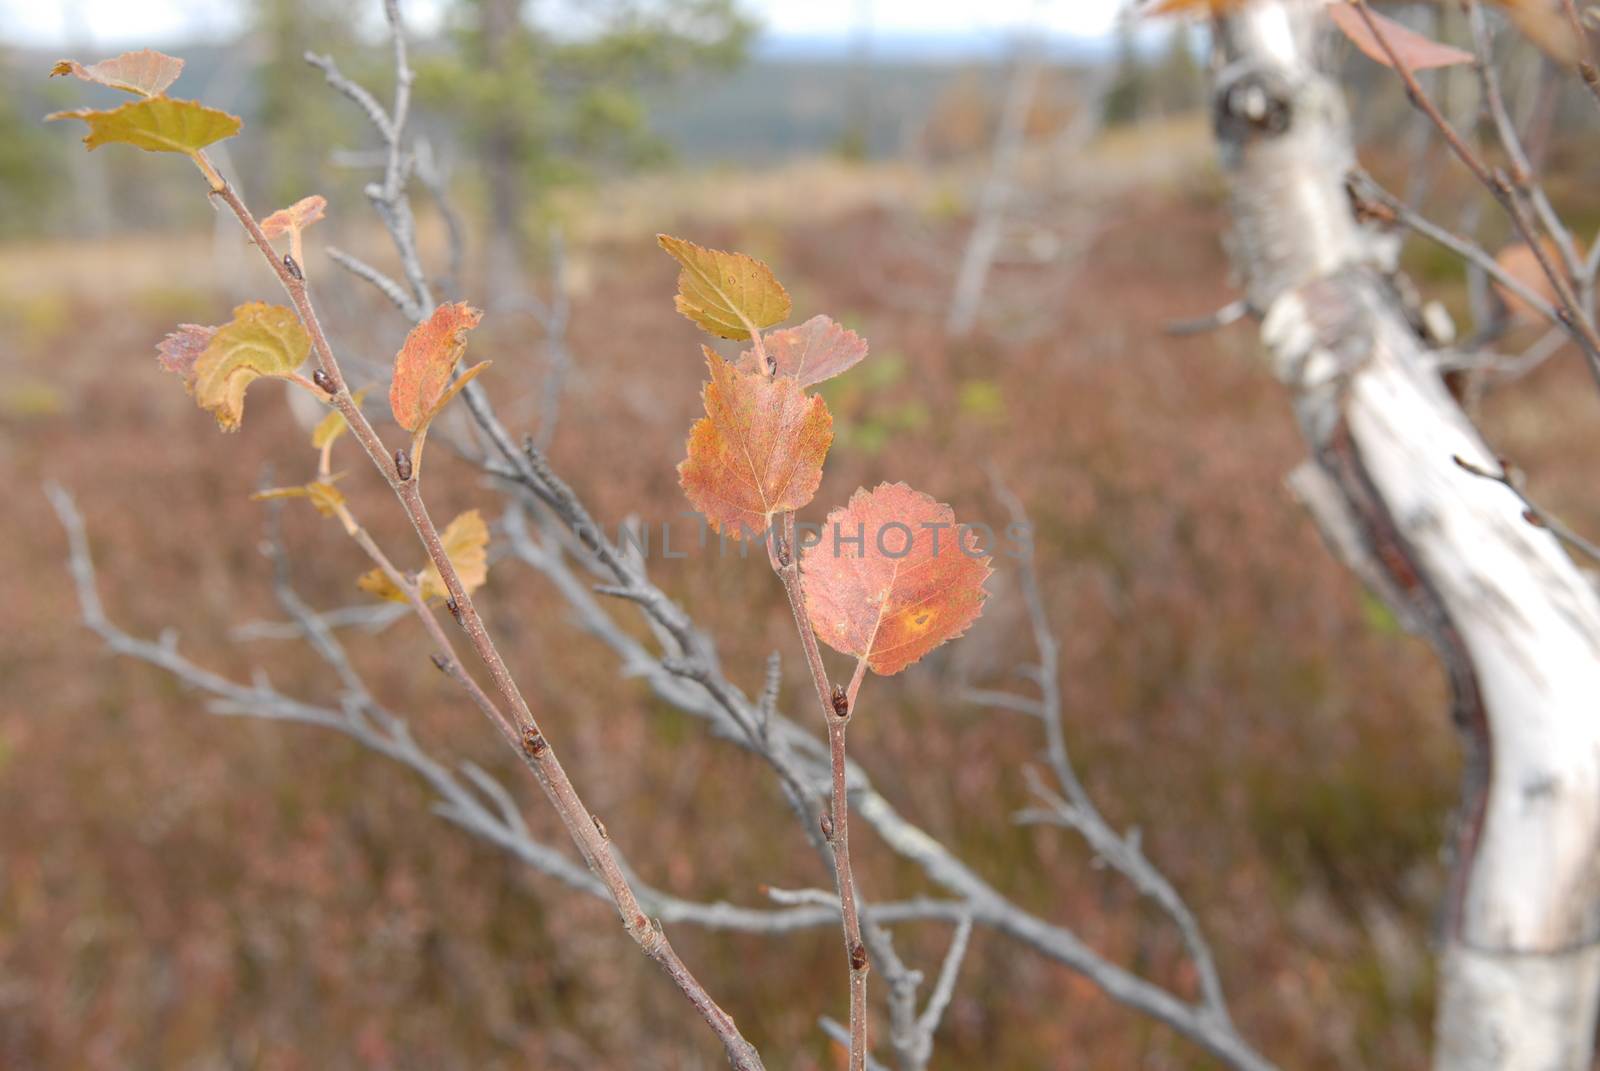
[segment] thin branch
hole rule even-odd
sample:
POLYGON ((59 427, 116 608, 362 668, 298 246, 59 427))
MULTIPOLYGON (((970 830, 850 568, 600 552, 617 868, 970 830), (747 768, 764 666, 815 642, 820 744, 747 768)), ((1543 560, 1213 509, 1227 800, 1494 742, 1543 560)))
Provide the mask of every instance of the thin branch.
POLYGON ((1600 545, 1579 534, 1559 518, 1542 507, 1528 496, 1522 474, 1501 461, 1499 471, 1489 470, 1455 455, 1452 459, 1457 466, 1472 474, 1501 484, 1517 495, 1524 508, 1523 518, 1532 525, 1548 530, 1565 544, 1596 562, 1600 562, 1600 545))
POLYGON ((865 661, 859 663, 856 675, 848 689, 830 684, 806 606, 800 575, 793 510, 783 514, 781 539, 774 539, 769 556, 771 565, 781 582, 791 609, 827 729, 831 769, 830 813, 824 837, 830 844, 840 904, 850 992, 850 1071, 862 1071, 867 1051, 866 986, 870 962, 862 937, 849 849, 846 732, 855 711, 855 699, 865 661))
MULTIPOLYGON (((1095 852, 1165 912, 1177 928, 1197 973, 1205 1012, 1220 1022, 1229 1023, 1228 1005, 1210 946, 1190 908, 1163 874, 1142 853, 1138 831, 1119 835, 1101 815, 1073 767, 1066 742, 1059 679, 1059 646, 1050 623, 1038 575, 1032 544, 1019 563, 1019 580, 1040 661, 1035 679, 1040 687, 1048 763, 1061 794, 1050 791, 1032 770, 1026 772, 1031 790, 1046 803, 1049 819, 1077 830, 1095 852)), ((991 472, 993 492, 1006 508, 1014 525, 1027 532, 1034 530, 1022 501, 991 472)))

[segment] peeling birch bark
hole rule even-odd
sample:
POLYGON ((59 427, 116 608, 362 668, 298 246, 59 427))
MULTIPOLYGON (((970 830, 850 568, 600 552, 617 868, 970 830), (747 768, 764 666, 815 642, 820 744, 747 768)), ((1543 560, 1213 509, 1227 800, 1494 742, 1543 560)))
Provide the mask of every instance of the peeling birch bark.
POLYGON ((1388 272, 1393 251, 1354 221, 1343 183, 1355 156, 1339 87, 1314 67, 1315 44, 1322 18, 1317 0, 1261 0, 1217 20, 1213 106, 1218 144, 1230 188, 1232 252, 1252 306, 1266 311, 1261 336, 1289 393, 1313 458, 1293 481, 1339 555, 1436 648, 1452 683, 1454 715, 1468 755, 1452 855, 1453 874, 1442 918, 1434 1067, 1440 1071, 1563 1071, 1591 1067, 1600 967, 1600 599, 1551 534, 1527 524, 1511 490, 1461 470, 1453 455, 1494 470, 1494 456, 1445 388, 1388 272))

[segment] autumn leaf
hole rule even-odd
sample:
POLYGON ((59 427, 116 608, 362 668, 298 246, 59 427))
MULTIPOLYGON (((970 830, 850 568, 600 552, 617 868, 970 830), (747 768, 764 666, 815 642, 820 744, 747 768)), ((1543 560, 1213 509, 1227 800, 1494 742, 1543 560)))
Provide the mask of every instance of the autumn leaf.
POLYGON ((305 228, 323 218, 327 202, 325 197, 313 194, 301 199, 289 207, 275 211, 260 222, 260 227, 265 237, 271 240, 287 234, 290 238, 291 254, 297 263, 304 265, 304 257, 302 245, 302 234, 305 228))
POLYGON ((147 151, 182 153, 198 159, 198 152, 206 146, 238 133, 243 123, 237 116, 193 102, 160 97, 130 102, 111 110, 80 109, 53 113, 46 120, 81 119, 89 125, 89 132, 83 140, 90 150, 112 143, 126 143, 147 151))
MULTIPOLYGON (((244 392, 258 377, 286 377, 294 373, 310 353, 310 339, 294 312, 289 308, 256 302, 236 307, 232 322, 215 329, 205 347, 192 364, 193 379, 191 389, 199 406, 214 413, 222 430, 237 430, 242 419, 244 392)), ((208 330, 188 325, 175 334, 208 330)), ((198 336, 190 336, 181 345, 191 347, 198 336)), ((180 347, 179 354, 188 352, 180 347)))
POLYGON ((158 361, 164 370, 180 375, 183 379, 188 390, 193 393, 196 376, 195 364, 210 343, 217 330, 213 327, 193 324, 181 324, 177 330, 167 335, 157 346, 158 361))
MULTIPOLYGON (((818 315, 795 327, 775 331, 763 337, 764 349, 777 374, 794 378, 802 388, 827 380, 851 368, 867 356, 868 346, 864 339, 824 315, 818 315)), ((759 372, 765 371, 754 350, 745 350, 737 364, 740 371, 759 372)))
MULTIPOLYGON (((311 444, 315 450, 323 450, 348 430, 348 424, 342 411, 332 407, 313 430, 311 444)), ((359 409, 368 391, 364 389, 352 395, 352 403, 359 409)))
POLYGON ((87 66, 73 60, 60 60, 52 68, 50 76, 71 75, 85 81, 146 97, 160 96, 177 79, 183 68, 185 61, 150 49, 125 52, 116 57, 87 66))
POLYGON ((1387 67, 1396 66, 1384 46, 1384 41, 1407 69, 1417 71, 1473 62, 1475 57, 1471 53, 1433 40, 1393 20, 1379 14, 1368 6, 1367 13, 1383 39, 1382 43, 1355 5, 1348 2, 1336 2, 1328 5, 1328 12, 1335 25, 1359 50, 1371 59, 1387 67))
POLYGON ((307 498, 313 507, 324 516, 331 517, 337 515, 339 508, 345 503, 345 498, 330 480, 320 480, 303 485, 266 489, 252 494, 251 499, 255 501, 295 498, 307 498))
POLYGON ((267 238, 275 238, 300 230, 323 218, 327 199, 320 195, 309 195, 286 208, 277 210, 261 220, 260 227, 267 238))
POLYGON ((473 377, 487 367, 487 362, 468 370, 452 386, 450 376, 464 353, 466 344, 465 333, 478 325, 483 313, 463 302, 440 305, 429 318, 412 329, 397 356, 390 393, 391 410, 400 426, 417 435, 423 434, 438 411, 473 377))
POLYGON ((765 263, 740 253, 708 249, 665 234, 657 234, 658 244, 682 266, 678 279, 677 311, 716 337, 739 340, 751 338, 753 332, 775 325, 788 317, 791 309, 790 297, 765 263))
POLYGON ((706 415, 691 428, 685 460, 677 468, 687 497, 717 531, 734 538, 765 534, 773 514, 801 508, 812 499, 820 482, 823 462, 832 440, 832 419, 822 398, 805 394, 795 379, 740 371, 705 347, 711 378, 703 393, 706 415))
MULTIPOLYGON (((464 588, 469 594, 483 585, 487 576, 487 545, 489 538, 487 526, 476 509, 457 515, 440 535, 440 541, 464 588)), ((358 588, 390 601, 405 602, 406 598, 381 569, 372 569, 357 580, 358 588)), ((419 593, 424 601, 447 599, 449 592, 437 568, 431 563, 417 578, 419 593)))
POLYGON ((896 674, 947 640, 960 636, 980 614, 986 594, 983 585, 990 572, 990 558, 974 548, 972 530, 957 528, 952 509, 902 483, 884 484, 872 490, 859 489, 844 508, 830 512, 819 541, 808 548, 802 557, 802 580, 808 612, 816 635, 835 650, 866 660, 872 671, 884 675, 896 674))

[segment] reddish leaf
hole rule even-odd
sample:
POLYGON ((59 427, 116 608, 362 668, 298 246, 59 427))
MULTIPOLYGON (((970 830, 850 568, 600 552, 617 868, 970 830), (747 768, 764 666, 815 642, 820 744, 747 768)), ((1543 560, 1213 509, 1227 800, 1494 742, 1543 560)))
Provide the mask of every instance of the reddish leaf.
MULTIPOLYGON (((867 356, 868 346, 864 339, 825 316, 820 314, 795 327, 775 331, 763 337, 764 348, 775 367, 776 374, 794 377, 802 388, 824 381, 851 368, 867 356)), ((738 363, 739 370, 750 372, 764 371, 753 350, 745 350, 738 363)))
POLYGON ((462 302, 440 305, 428 319, 412 329, 397 356, 390 394, 391 409, 397 422, 404 428, 415 433, 424 430, 441 406, 452 397, 451 376, 466 347, 465 333, 478 325, 483 313, 462 302))
POLYGON ((71 75, 83 80, 146 97, 160 96, 177 79, 183 68, 184 61, 150 49, 125 52, 117 57, 86 66, 72 60, 59 60, 50 71, 50 76, 71 75))
POLYGON ((957 529, 952 509, 900 482, 856 491, 846 507, 831 512, 819 539, 802 558, 802 578, 809 616, 818 637, 837 651, 866 659, 871 670, 884 675, 897 673, 946 641, 962 634, 981 613, 991 558, 977 550, 971 529, 957 529))
MULTIPOLYGON (((1407 69, 1416 71, 1474 62, 1474 56, 1468 52, 1433 40, 1373 11, 1369 5, 1367 12, 1387 43, 1407 69)), ((1329 14, 1336 26, 1365 55, 1384 66, 1393 67, 1389 54, 1355 6, 1347 1, 1329 4, 1329 14)))
POLYGON ((764 534, 774 513, 797 509, 810 502, 820 482, 823 462, 832 440, 832 419, 821 397, 806 395, 794 379, 740 371, 705 347, 711 378, 704 390, 705 417, 696 422, 689 436, 686 459, 679 466, 680 482, 691 502, 717 531, 734 538, 764 534))
POLYGON ((189 391, 193 392, 196 377, 195 364, 208 346, 218 329, 214 327, 191 324, 181 324, 177 330, 167 335, 157 347, 158 359, 163 369, 181 375, 189 391))

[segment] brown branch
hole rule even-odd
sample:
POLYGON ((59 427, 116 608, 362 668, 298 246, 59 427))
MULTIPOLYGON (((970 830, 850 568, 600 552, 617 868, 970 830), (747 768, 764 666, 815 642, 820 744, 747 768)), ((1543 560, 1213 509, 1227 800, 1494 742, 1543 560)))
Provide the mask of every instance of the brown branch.
POLYGON ((848 843, 848 809, 846 731, 854 710, 865 661, 860 664, 848 690, 842 686, 831 684, 806 607, 795 537, 795 519, 793 511, 783 513, 781 536, 775 533, 768 558, 788 598, 827 729, 831 770, 831 806, 823 832, 830 845, 838 890, 845 950, 849 969, 850 1010, 849 1023, 850 1071, 864 1071, 867 1050, 866 985, 870 964, 862 936, 848 843))
POLYGON ((1576 6, 1575 0, 1562 0, 1562 5, 1574 35, 1584 53, 1579 59, 1578 66, 1580 77, 1596 101, 1600 103, 1600 69, 1597 65, 1596 53, 1576 6))
MULTIPOLYGON (((421 496, 419 478, 406 472, 386 450, 380 437, 354 402, 327 337, 312 305, 303 273, 291 269, 274 250, 251 212, 230 184, 225 182, 214 192, 230 208, 276 274, 309 335, 318 365, 333 387, 331 401, 344 416, 352 432, 400 502, 443 581, 473 647, 488 668, 497 690, 511 711, 511 720, 502 726, 509 743, 524 757, 591 870, 606 885, 629 936, 670 976, 722 1042, 732 1067, 752 1071, 763 1066, 756 1050, 739 1032, 732 1018, 716 1004, 672 948, 661 929, 647 918, 609 843, 576 790, 514 680, 443 545, 421 496)), ((431 611, 422 615, 437 643, 443 633, 431 611)), ((491 702, 484 712, 499 711, 491 702)), ((470 680, 462 670, 457 681, 470 680)))

